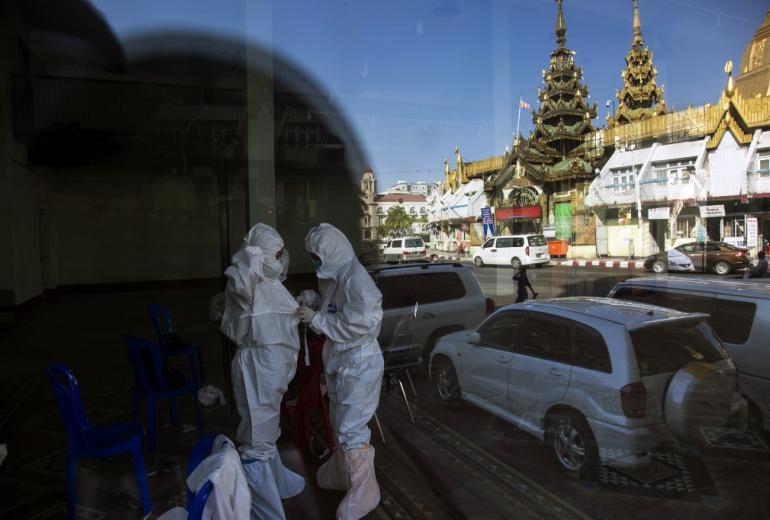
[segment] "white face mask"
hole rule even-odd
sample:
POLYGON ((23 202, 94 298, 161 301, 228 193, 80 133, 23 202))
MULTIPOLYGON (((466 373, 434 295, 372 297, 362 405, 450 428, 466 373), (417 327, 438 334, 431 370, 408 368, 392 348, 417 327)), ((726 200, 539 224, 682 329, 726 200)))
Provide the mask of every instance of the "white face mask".
POLYGON ((264 277, 268 279, 277 279, 281 276, 283 269, 283 265, 280 259, 272 258, 263 260, 262 270, 264 277))
POLYGON ((288 273, 290 258, 289 253, 285 248, 280 259, 282 265, 282 269, 280 275, 280 281, 285 281, 287 277, 288 273))

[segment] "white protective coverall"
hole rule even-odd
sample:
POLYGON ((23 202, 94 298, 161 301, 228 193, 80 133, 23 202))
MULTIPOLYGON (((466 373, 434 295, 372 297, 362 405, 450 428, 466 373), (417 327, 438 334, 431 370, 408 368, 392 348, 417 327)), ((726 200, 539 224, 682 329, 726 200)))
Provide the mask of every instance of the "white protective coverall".
POLYGON ((333 226, 323 223, 309 231, 305 240, 306 250, 321 258, 321 265, 317 269, 321 299, 320 307, 310 323, 313 330, 326 336, 323 357, 332 425, 339 449, 318 469, 317 478, 320 486, 328 489, 347 490, 346 495, 337 510, 337 519, 359 519, 374 509, 381 499, 374 468, 374 448, 369 445, 371 434, 368 425, 378 406, 384 366, 383 357, 377 340, 382 322, 382 295, 369 274, 356 258, 352 247, 343 233, 333 226))
POLYGON ((275 444, 280 435, 280 405, 289 383, 295 374, 299 348, 297 304, 281 282, 288 268, 288 257, 285 251, 286 260, 275 258, 276 253, 283 248, 283 240, 273 228, 264 224, 256 224, 245 237, 243 246, 232 258, 233 264, 224 272, 228 280, 225 296, 225 308, 220 330, 239 346, 231 365, 235 402, 241 419, 236 435, 252 497, 252 518, 267 519, 285 519, 281 499, 298 495, 304 489, 304 479, 283 466, 275 444))

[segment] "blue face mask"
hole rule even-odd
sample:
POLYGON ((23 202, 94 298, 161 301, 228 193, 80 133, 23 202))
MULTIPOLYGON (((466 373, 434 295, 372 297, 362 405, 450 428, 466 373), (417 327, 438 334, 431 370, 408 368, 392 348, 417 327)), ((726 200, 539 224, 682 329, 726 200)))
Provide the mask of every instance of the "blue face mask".
POLYGON ((316 271, 317 271, 321 268, 322 264, 322 261, 320 260, 313 262, 313 266, 316 271))

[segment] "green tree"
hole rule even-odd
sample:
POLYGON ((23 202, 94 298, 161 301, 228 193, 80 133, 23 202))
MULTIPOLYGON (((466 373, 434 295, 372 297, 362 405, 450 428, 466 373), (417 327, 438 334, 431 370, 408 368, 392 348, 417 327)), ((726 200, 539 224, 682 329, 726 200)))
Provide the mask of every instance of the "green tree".
POLYGON ((414 218, 408 214, 403 206, 394 206, 389 209, 385 222, 385 227, 388 232, 388 235, 395 237, 401 237, 409 235, 412 233, 412 225, 414 222, 414 218))

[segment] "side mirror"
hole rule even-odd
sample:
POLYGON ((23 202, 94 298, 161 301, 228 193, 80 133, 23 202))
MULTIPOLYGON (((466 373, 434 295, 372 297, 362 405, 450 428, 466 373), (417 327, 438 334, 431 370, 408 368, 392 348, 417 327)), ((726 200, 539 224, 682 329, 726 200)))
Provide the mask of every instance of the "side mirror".
POLYGON ((469 344, 476 345, 480 345, 481 343, 481 337, 480 333, 476 332, 473 332, 468 335, 467 341, 469 344))

